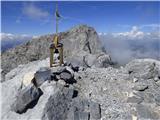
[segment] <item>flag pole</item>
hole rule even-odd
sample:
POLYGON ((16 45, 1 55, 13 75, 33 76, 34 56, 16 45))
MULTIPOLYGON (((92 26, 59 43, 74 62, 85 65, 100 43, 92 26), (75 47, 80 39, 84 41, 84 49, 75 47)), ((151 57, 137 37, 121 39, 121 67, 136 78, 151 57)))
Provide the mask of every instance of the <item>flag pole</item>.
MULTIPOLYGON (((56 14, 56 34, 58 34, 58 18, 56 14)), ((55 15, 58 11, 58 3, 56 3, 56 12, 55 15)))

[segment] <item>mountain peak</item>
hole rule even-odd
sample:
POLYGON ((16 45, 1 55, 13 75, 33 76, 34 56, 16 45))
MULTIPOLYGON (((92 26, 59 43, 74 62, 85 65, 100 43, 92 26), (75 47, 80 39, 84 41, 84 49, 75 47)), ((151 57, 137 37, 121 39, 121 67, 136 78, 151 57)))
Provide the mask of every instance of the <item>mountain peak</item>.
MULTIPOLYGON (((64 44, 64 58, 68 58, 68 57, 77 55, 77 53, 83 53, 81 55, 82 59, 85 53, 85 55, 90 54, 102 54, 104 51, 104 49, 103 49, 100 41, 96 32, 93 28, 86 25, 78 25, 69 30, 65 32, 59 33, 60 37, 60 42, 64 44)), ((2 63, 2 68, 4 72, 5 73, 9 72, 12 69, 16 67, 21 64, 25 64, 30 62, 32 61, 41 60, 46 58, 50 56, 49 49, 49 47, 53 40, 53 36, 55 35, 47 35, 36 38, 35 38, 30 41, 29 41, 22 45, 18 46, 13 49, 8 50, 2 53, 2 59, 3 65, 2 63)))

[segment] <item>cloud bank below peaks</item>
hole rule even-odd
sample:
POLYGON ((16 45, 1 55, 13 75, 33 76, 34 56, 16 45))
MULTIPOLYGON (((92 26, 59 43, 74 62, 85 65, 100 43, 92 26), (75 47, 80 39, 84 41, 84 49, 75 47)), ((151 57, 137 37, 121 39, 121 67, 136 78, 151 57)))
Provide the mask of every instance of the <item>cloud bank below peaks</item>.
POLYGON ((111 56, 113 60, 114 61, 119 63, 120 64, 125 64, 129 62, 130 60, 138 58, 152 58, 160 60, 160 33, 159 31, 149 32, 146 33, 139 30, 138 27, 134 26, 133 26, 131 30, 129 32, 113 33, 100 33, 99 36, 106 50, 111 56))

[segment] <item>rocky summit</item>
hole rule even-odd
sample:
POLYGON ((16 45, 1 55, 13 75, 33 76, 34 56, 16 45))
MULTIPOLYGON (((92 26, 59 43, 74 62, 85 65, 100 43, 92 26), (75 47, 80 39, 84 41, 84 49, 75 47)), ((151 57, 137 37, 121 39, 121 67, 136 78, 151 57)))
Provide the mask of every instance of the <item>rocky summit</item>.
MULTIPOLYGON (((107 61, 111 62, 109 55, 107 56, 106 56, 107 54, 106 53, 103 48, 96 32, 92 27, 88 27, 87 25, 80 25, 75 27, 65 32, 59 33, 60 38, 60 42, 64 44, 64 57, 70 59, 76 59, 82 64, 83 59, 89 54, 99 58, 100 57, 105 54, 106 54, 104 57, 108 60, 107 61)), ((2 74, 4 75, 12 69, 17 67, 17 66, 21 64, 25 64, 33 61, 40 60, 44 59, 49 57, 49 49, 50 45, 53 41, 53 36, 55 35, 45 35, 47 36, 42 36, 38 38, 33 39, 24 44, 19 46, 12 49, 10 49, 2 53, 1 59, 3 64, 2 65, 2 74)))
POLYGON ((66 37, 60 39, 65 39, 67 43, 64 42, 65 50, 69 52, 64 53, 66 55, 64 63, 62 66, 53 67, 49 67, 48 48, 47 42, 39 39, 35 39, 27 43, 30 47, 25 51, 18 51, 24 47, 25 49, 26 44, 10 50, 4 53, 3 57, 8 55, 8 62, 11 56, 14 58, 11 53, 18 52, 15 56, 16 62, 15 60, 16 65, 11 62, 9 63, 14 65, 10 68, 4 67, 3 69, 10 72, 5 72, 5 80, 1 79, 2 92, 1 103, 2 107, 1 118, 3 120, 73 120, 159 120, 160 118, 160 61, 152 59, 137 59, 130 61, 127 65, 116 68, 112 66, 112 62, 110 57, 103 49, 96 33, 93 28, 82 25, 84 26, 78 26, 64 33, 59 33, 66 37), (25 53, 29 58, 32 56, 29 52, 36 43, 41 44, 41 48, 35 49, 40 58, 34 56, 35 60, 31 61, 24 57, 24 62, 21 61, 22 58, 17 57, 25 53), (41 56, 39 53, 43 51, 43 47, 46 52, 41 56), (71 42, 69 47, 67 40, 71 42), (74 48, 74 45, 80 45, 78 46, 74 48), (42 44, 42 42, 46 42, 46 44, 42 44), (38 43, 34 41, 40 41, 38 43))

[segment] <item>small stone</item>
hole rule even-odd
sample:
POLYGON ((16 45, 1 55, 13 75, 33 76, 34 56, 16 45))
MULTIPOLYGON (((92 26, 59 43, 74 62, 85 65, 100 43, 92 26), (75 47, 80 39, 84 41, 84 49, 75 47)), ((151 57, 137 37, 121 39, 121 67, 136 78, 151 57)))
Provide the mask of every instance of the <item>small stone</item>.
POLYGON ((139 91, 143 91, 147 89, 148 87, 148 85, 141 83, 137 83, 139 84, 135 84, 135 86, 133 88, 134 90, 139 91))
POLYGON ((58 68, 56 73, 59 74, 65 71, 67 69, 65 67, 61 66, 58 68))
POLYGON ((66 62, 65 61, 64 66, 71 66, 71 62, 66 62))
POLYGON ((83 67, 79 67, 79 71, 84 71, 86 69, 83 67))
POLYGON ((136 116, 132 114, 132 120, 138 120, 137 116, 136 116))
POLYGON ((76 80, 80 79, 80 77, 78 73, 76 72, 74 73, 74 77, 76 80))
POLYGON ((66 72, 70 72, 72 76, 73 78, 74 76, 74 71, 72 70, 73 69, 67 66, 66 67, 66 72))
POLYGON ((139 81, 138 80, 137 78, 133 78, 133 81, 134 83, 139 81))
POLYGON ((64 86, 65 84, 66 86, 66 84, 64 80, 58 80, 58 83, 64 86))
POLYGON ((51 76, 51 80, 57 81, 57 77, 56 74, 52 73, 51 76))
POLYGON ((140 104, 143 100, 143 99, 139 97, 133 96, 134 97, 129 97, 127 100, 128 103, 135 103, 140 104))
POLYGON ((99 104, 94 102, 92 102, 88 105, 90 106, 90 115, 91 119, 95 120, 94 119, 96 120, 101 118, 101 109, 99 104))
POLYGON ((154 80, 155 82, 160 81, 158 77, 155 77, 154 80))
POLYGON ((78 82, 73 78, 73 77, 70 72, 62 72, 60 75, 60 79, 64 80, 66 83, 71 84, 78 82))
POLYGON ((60 79, 63 79, 65 81, 70 80, 72 77, 71 73, 67 72, 62 72, 60 75, 60 79))
POLYGON ((156 84, 157 85, 160 87, 160 81, 157 81, 156 84))
POLYGON ((160 106, 160 95, 158 95, 156 96, 155 97, 156 104, 160 106))

